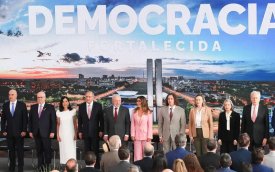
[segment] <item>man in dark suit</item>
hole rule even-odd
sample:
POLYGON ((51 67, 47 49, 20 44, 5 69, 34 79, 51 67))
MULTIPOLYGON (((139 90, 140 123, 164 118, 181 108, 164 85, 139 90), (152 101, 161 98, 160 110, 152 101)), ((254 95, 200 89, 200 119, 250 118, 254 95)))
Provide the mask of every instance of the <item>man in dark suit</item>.
POLYGON ((207 167, 209 166, 213 166, 217 169, 220 168, 220 157, 217 153, 216 155, 217 144, 215 140, 213 139, 209 139, 207 142, 207 151, 209 151, 205 154, 204 154, 200 157, 199 158, 200 163, 202 168, 206 171, 207 167))
POLYGON ((252 104, 248 105, 243 108, 243 112, 241 129, 242 133, 248 133, 251 139, 249 140, 251 141, 249 149, 251 150, 255 147, 256 148, 261 147, 266 145, 267 140, 269 137, 269 118, 268 111, 267 107, 260 104, 260 92, 256 91, 252 91, 250 95, 250 97, 252 104))
POLYGON ((231 152, 230 154, 232 161, 231 169, 236 170, 234 171, 242 172, 242 166, 244 163, 249 164, 251 163, 251 153, 248 149, 248 148, 250 144, 250 138, 248 134, 247 133, 243 133, 239 135, 238 141, 239 149, 236 151, 231 152))
POLYGON ((153 161, 152 157, 154 153, 154 147, 150 144, 152 143, 146 143, 144 147, 144 158, 142 160, 136 161, 135 160, 134 164, 140 167, 142 171, 143 172, 149 172, 153 171, 153 161))
POLYGON ((32 105, 31 108, 29 115, 29 135, 30 137, 35 139, 35 143, 36 147, 38 162, 38 169, 44 168, 49 168, 49 166, 51 162, 51 139, 54 138, 56 131, 56 114, 54 106, 49 104, 45 103, 46 99, 46 95, 45 92, 40 91, 42 92, 37 93, 37 104, 32 105))
MULTIPOLYGON (((99 140, 101 136, 102 138, 104 126, 103 125, 104 120, 103 117, 102 105, 101 104, 94 101, 94 96, 93 92, 89 91, 85 93, 85 102, 79 105, 78 123, 79 137, 80 139, 84 139, 84 146, 85 152, 91 151, 95 152, 95 153, 98 159, 99 156, 99 140)), ((99 160, 97 160, 96 164, 96 168, 99 168, 99 160)))
POLYGON ((82 172, 100 172, 100 170, 94 168, 96 161, 96 156, 93 152, 89 151, 85 154, 84 160, 85 160, 86 167, 83 168, 79 171, 82 172))
POLYGON ((257 148, 252 151, 252 164, 253 172, 274 172, 272 168, 262 164, 264 157, 264 150, 257 148))
POLYGON ((17 149, 18 163, 18 170, 19 172, 23 172, 24 160, 24 152, 23 148, 24 144, 24 138, 26 134, 27 130, 28 115, 27 111, 26 104, 20 101, 17 101, 17 91, 15 90, 10 90, 9 93, 9 101, 3 104, 2 114, 1 121, 1 130, 4 136, 6 136, 8 145, 9 153, 10 164, 9 171, 13 171, 15 170, 16 160, 16 151, 17 149))
MULTIPOLYGON (((128 148, 124 146, 121 146, 118 151, 118 155, 120 159, 120 161, 117 165, 113 167, 111 171, 114 172, 128 172, 129 168, 133 165, 129 163, 130 158, 130 152, 128 148)), ((139 171, 141 171, 140 169, 139 171)))
POLYGON ((112 98, 112 106, 104 110, 104 139, 107 143, 108 138, 114 135, 119 135, 123 145, 127 145, 128 139, 129 139, 130 127, 130 117, 128 108, 121 106, 121 98, 118 94, 114 94, 112 98))
POLYGON ((246 133, 241 133, 238 140, 239 149, 236 151, 231 152, 230 154, 232 161, 231 169, 237 171, 242 171, 242 166, 244 163, 249 164, 251 163, 251 153, 248 149, 248 148, 250 144, 250 138, 248 134, 246 133))
POLYGON ((172 167, 174 160, 179 158, 182 159, 187 155, 191 153, 186 150, 185 149, 186 143, 186 139, 185 134, 181 133, 175 136, 175 139, 176 149, 166 153, 166 156, 168 168, 172 169, 172 167))

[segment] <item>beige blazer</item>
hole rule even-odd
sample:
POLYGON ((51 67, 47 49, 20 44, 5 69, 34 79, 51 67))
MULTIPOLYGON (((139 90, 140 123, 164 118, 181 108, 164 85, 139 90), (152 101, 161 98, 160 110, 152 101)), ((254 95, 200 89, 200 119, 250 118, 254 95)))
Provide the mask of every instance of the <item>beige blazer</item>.
POLYGON ((184 109, 178 106, 175 106, 175 108, 173 111, 173 116, 170 123, 169 108, 169 106, 165 106, 161 108, 160 108, 158 112, 158 131, 159 137, 163 137, 164 141, 168 141, 168 140, 171 135, 171 139, 174 141, 176 134, 182 133, 185 134, 186 122, 185 112, 184 109))
MULTIPOLYGON (((213 138, 214 133, 213 132, 213 121, 211 109, 208 107, 203 107, 202 110, 202 126, 203 138, 213 138)), ((189 137, 196 137, 196 132, 195 119, 196 112, 195 108, 193 108, 190 110, 189 117, 189 137)))

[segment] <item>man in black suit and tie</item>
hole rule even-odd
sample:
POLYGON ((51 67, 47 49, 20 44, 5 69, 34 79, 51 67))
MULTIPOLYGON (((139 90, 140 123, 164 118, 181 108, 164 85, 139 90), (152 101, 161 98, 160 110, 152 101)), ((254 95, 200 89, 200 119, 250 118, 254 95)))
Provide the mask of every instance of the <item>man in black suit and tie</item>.
POLYGON ((251 103, 252 104, 247 105, 243 108, 243 112, 241 129, 242 133, 248 133, 250 137, 251 144, 250 145, 250 149, 251 151, 254 147, 256 148, 261 147, 266 145, 267 140, 269 137, 269 121, 268 110, 266 106, 260 104, 260 92, 256 91, 252 91, 250 95, 251 103))
MULTIPOLYGON (((85 152, 91 151, 95 152, 96 156, 99 157, 99 140, 101 136, 102 138, 104 126, 103 125, 104 120, 103 117, 102 105, 101 104, 94 101, 94 96, 93 92, 89 91, 85 93, 85 102, 79 105, 78 123, 79 137, 80 139, 84 139, 84 146, 85 152)), ((96 167, 99 168, 99 160, 97 160, 96 167)))
POLYGON ((94 168, 96 161, 96 156, 93 152, 89 151, 85 154, 84 160, 85 160, 86 167, 85 167, 80 170, 80 172, 100 172, 100 170, 99 170, 95 168, 94 168))
POLYGON ((27 111, 26 104, 22 102, 17 100, 17 91, 15 90, 10 90, 9 93, 9 101, 3 104, 2 114, 1 121, 1 130, 4 136, 6 136, 8 145, 9 153, 10 164, 9 171, 15 171, 16 159, 16 151, 17 149, 18 163, 18 172, 23 172, 24 160, 24 152, 23 148, 24 144, 24 138, 26 134, 27 130, 28 115, 27 111))
POLYGON ((51 162, 51 139, 54 138, 56 131, 56 114, 54 106, 49 104, 45 103, 46 99, 46 95, 45 93, 41 91, 41 92, 37 93, 37 104, 32 105, 31 108, 29 115, 29 135, 30 137, 35 139, 35 143, 36 147, 38 162, 38 169, 47 168, 49 168, 49 166, 51 162))
POLYGON ((149 172, 153 171, 153 161, 152 157, 154 153, 154 147, 151 145, 152 144, 147 142, 144 146, 144 158, 142 160, 136 161, 133 163, 141 168, 142 172, 149 172))
POLYGON ((119 135, 123 145, 127 145, 127 143, 129 138, 130 128, 130 117, 128 108, 121 106, 121 98, 118 94, 114 94, 112 97, 112 106, 104 110, 104 139, 107 143, 108 138, 114 135, 119 135))
POLYGON ((201 166, 206 172, 207 167, 212 166, 216 168, 217 169, 221 168, 220 167, 220 157, 216 152, 217 148, 217 144, 215 139, 208 139, 207 144, 207 153, 202 155, 203 156, 199 157, 199 161, 201 165, 201 166))

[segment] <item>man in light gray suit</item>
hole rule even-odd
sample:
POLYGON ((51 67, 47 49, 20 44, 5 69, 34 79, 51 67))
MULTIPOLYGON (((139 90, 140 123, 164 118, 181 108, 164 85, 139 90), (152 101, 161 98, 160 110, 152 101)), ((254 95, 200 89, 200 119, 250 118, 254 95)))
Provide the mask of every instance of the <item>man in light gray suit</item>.
POLYGON ((114 94, 112 98, 112 106, 104 110, 104 138, 103 138, 107 143, 108 138, 114 135, 118 135, 119 136, 121 140, 123 145, 127 145, 128 139, 129 139, 130 127, 130 117, 128 108, 121 106, 121 98, 118 94, 114 94))
POLYGON ((100 168, 102 172, 108 172, 113 170, 109 168, 116 166, 120 161, 118 154, 118 149, 119 149, 121 145, 121 141, 119 136, 117 135, 113 135, 109 140, 109 144, 110 152, 107 152, 103 154, 100 162, 100 168))
POLYGON ((185 113, 184 109, 178 106, 178 102, 176 97, 175 95, 171 93, 167 95, 166 100, 166 106, 162 107, 158 112, 158 132, 160 140, 160 142, 163 143, 164 154, 172 150, 176 149, 175 140, 175 136, 180 133, 184 134, 185 136, 186 120, 185 113))

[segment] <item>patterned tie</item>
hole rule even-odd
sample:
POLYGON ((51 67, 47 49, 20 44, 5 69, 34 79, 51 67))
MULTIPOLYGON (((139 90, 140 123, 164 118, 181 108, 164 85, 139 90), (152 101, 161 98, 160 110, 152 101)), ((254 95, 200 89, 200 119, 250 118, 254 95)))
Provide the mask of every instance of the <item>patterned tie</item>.
POLYGON ((117 110, 119 108, 115 107, 114 119, 116 123, 118 115, 117 110))
POLYGON ((173 115, 172 108, 170 108, 170 112, 169 117, 170 115, 170 122, 172 119, 173 115))
POLYGON ((41 115, 43 108, 42 104, 40 104, 39 107, 39 112, 38 110, 39 117, 40 119, 41 115))
POLYGON ((14 107, 14 103, 12 103, 11 111, 12 117, 14 114, 15 108, 14 107))
POLYGON ((252 118, 251 118, 254 123, 255 123, 257 117, 256 106, 254 106, 253 111, 252 118))
POLYGON ((87 112, 89 120, 91 117, 91 106, 92 105, 88 104, 88 112, 87 112))

